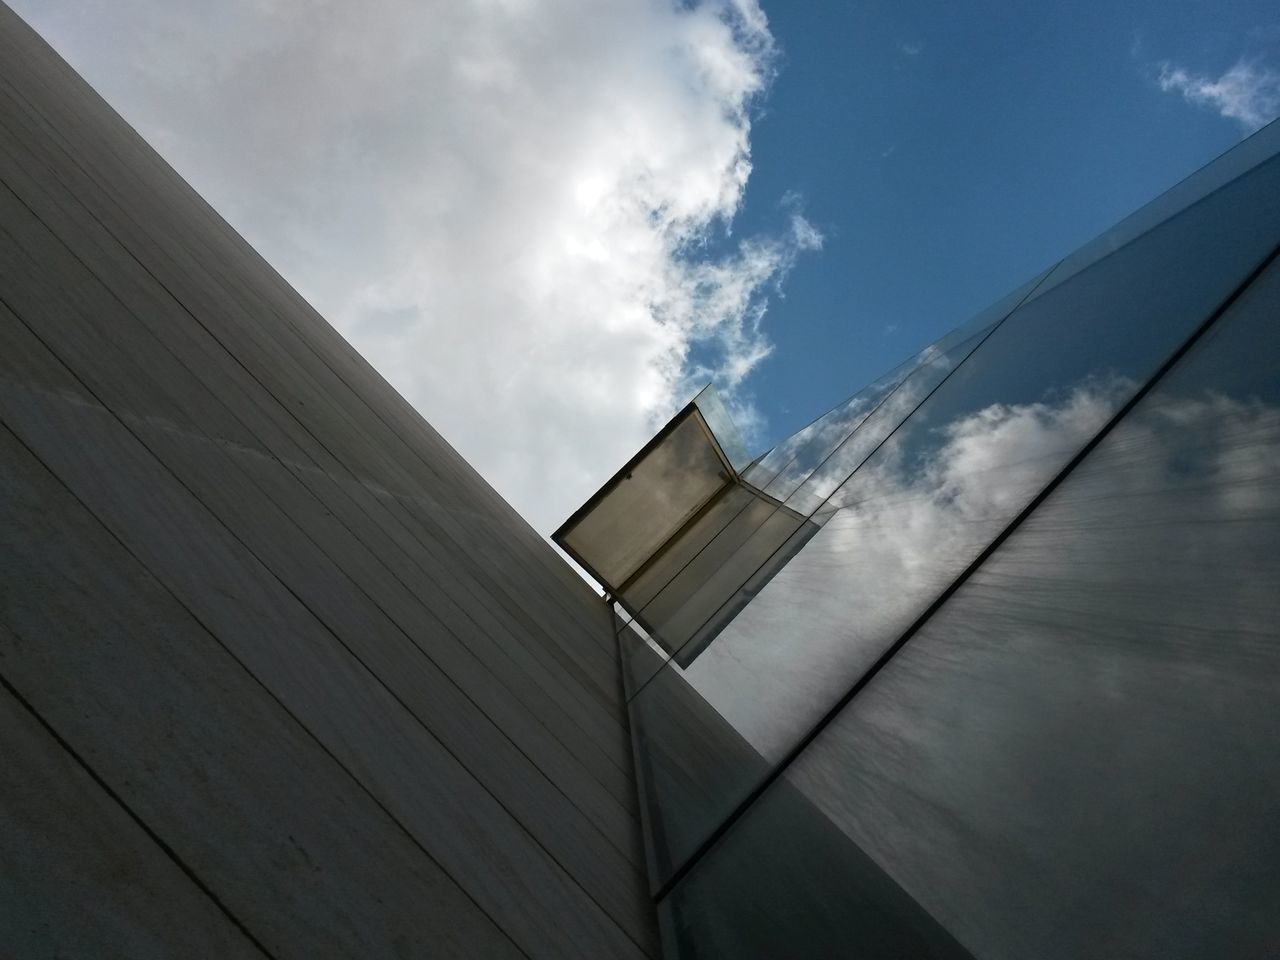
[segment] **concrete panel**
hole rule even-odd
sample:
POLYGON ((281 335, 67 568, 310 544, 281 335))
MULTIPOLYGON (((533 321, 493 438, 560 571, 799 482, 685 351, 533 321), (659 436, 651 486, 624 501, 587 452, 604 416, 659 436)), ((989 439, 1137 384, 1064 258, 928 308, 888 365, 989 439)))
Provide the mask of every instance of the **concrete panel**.
MULTIPOLYGON (((657 953, 640 845, 627 729, 608 609, 556 554, 316 313, 11 12, 0 6, 0 442, 6 495, 0 508, 8 573, 0 603, 0 664, 34 710, 101 781, 100 793, 150 841, 109 855, 189 866, 194 899, 276 955, 494 955, 637 957, 657 953)), ((127 930, 102 930, 98 952, 126 951, 127 930)))
MULTIPOLYGON (((476 641, 470 655, 479 656, 514 690, 538 688, 542 695, 520 696, 571 750, 579 751, 587 764, 594 764, 600 749, 609 749, 614 767, 602 772, 616 784, 616 795, 630 797, 631 785, 620 739, 598 741, 606 717, 618 728, 614 714, 605 706, 580 709, 587 694, 543 668, 548 654, 505 625, 486 624, 506 642, 499 648, 476 623, 477 618, 489 620, 487 598, 473 580, 461 581, 448 562, 432 562, 429 572, 408 558, 408 551, 420 562, 424 551, 439 547, 437 539, 416 540, 375 501, 361 483, 350 483, 341 491, 325 468, 343 472, 336 462, 305 449, 271 420, 282 416, 277 404, 196 325, 183 322, 182 308, 144 271, 69 194, 51 194, 26 172, 34 167, 56 170, 56 164, 44 153, 21 154, 12 141, 0 146, 0 178, 16 190, 22 204, 44 220, 103 284, 110 282, 112 298, 138 304, 133 314, 112 303, 112 336, 146 336, 135 330, 141 323, 172 356, 159 352, 165 366, 181 365, 188 407, 194 401, 200 428, 240 450, 246 446, 287 468, 354 538, 359 540, 385 569, 366 583, 374 588, 430 591, 430 606, 453 633, 476 641), (188 394, 200 383, 206 390, 188 394), (474 600, 464 611, 458 603, 474 600)), ((81 297, 97 307, 107 290, 81 297)), ((9 219, 13 230, 27 213, 19 208, 9 219)))
MULTIPOLYGON (((0 530, 6 575, 0 578, 0 656, 6 678, 140 819, 172 849, 274 957, 407 955, 406 944, 429 944, 442 955, 474 956, 478 944, 500 956, 520 955, 508 938, 374 800, 131 554, 53 477, 11 432, 0 428, 0 495, 10 512, 0 530)), ((49 809, 68 819, 78 811, 54 806, 49 809)), ((103 942, 102 953, 119 952, 122 944, 103 942)), ((80 911, 76 903, 62 900, 65 915, 80 911)), ((16 747, 6 726, 6 757, 16 747)), ((152 907, 162 913, 171 905, 163 898, 152 907)))
MULTIPOLYGON (((6 954, 18 957, 69 956, 260 958, 266 954, 93 778, 7 689, 0 690, 0 728, 3 732, 5 762, 0 765, 0 888, 0 941, 6 954)), ((11 650, 15 640, 0 626, 0 647, 11 650)))
MULTIPOLYGON (((157 460, 131 429, 91 395, 73 404, 52 402, 52 390, 81 391, 80 383, 18 323, 10 322, 0 342, 8 366, 20 358, 30 384, 0 384, 0 417, 125 545, 129 548, 380 801, 393 809, 407 828, 521 942, 545 950, 566 936, 577 937, 599 956, 627 956, 635 945, 605 917, 593 897, 607 897, 616 887, 595 888, 574 880, 527 829, 549 823, 563 810, 549 809, 520 823, 411 712, 323 620, 337 608, 317 612, 230 530, 183 479, 157 460)), ((15 306, 44 318, 43 334, 76 332, 61 345, 85 345, 99 358, 95 369, 111 380, 126 402, 152 404, 152 421, 174 427, 173 410, 149 389, 157 370, 129 364, 130 349, 112 351, 110 341, 77 324, 80 317, 54 290, 33 280, 14 296, 15 306)), ((260 512, 241 521, 262 524, 269 536, 278 515, 228 473, 215 479, 260 512)), ((485 741, 458 745, 473 767, 491 779, 507 772, 485 741)), ((0 273, 12 290, 20 271, 10 266, 21 254, 12 244, 0 244, 0 273)), ((319 559, 298 543, 312 569, 295 571, 292 582, 316 575, 319 559)), ((334 588, 335 581, 312 580, 303 590, 312 599, 334 588)), ((357 637, 371 625, 356 608, 346 631, 357 637)), ((86 287, 69 262, 62 265, 76 290, 86 287)), ((44 264, 56 263, 54 249, 41 247, 44 264)), ((384 669, 412 670, 416 664, 384 664, 384 669)), ((39 237, 30 231, 24 241, 37 245, 39 237)), ((531 795, 537 786, 531 779, 523 785, 531 795)))
MULTIPOLYGON (((100 188, 105 189, 110 186, 119 187, 120 180, 126 180, 141 188, 134 191, 133 201, 123 207, 125 211, 136 209, 146 210, 148 215, 146 221, 149 229, 153 225, 164 221, 164 210, 154 211, 147 208, 156 205, 156 187, 164 178, 148 178, 143 183, 134 175, 132 166, 104 163, 101 157, 114 155, 115 148, 137 148, 136 137, 130 138, 128 132, 121 133, 118 127, 105 127, 100 123, 93 123, 95 116, 88 114, 74 116, 75 122, 83 122, 81 126, 103 135, 112 134, 106 141, 93 143, 93 150, 89 151, 92 156, 92 174, 101 179, 100 188)), ((588 619, 592 621, 598 620, 598 608, 594 603, 590 603, 590 593, 577 581, 569 590, 563 589, 572 573, 565 570, 562 563, 548 561, 554 558, 535 537, 524 522, 512 522, 513 516, 506 505, 493 495, 492 491, 482 487, 473 491, 467 488, 467 494, 476 493, 478 497, 471 497, 464 506, 475 508, 476 499, 503 514, 506 524, 513 533, 513 548, 507 562, 514 558, 520 558, 531 541, 535 541, 538 546, 538 576, 557 578, 562 587, 555 591, 557 604, 576 605, 576 614, 590 611, 588 619), (572 602, 567 602, 566 598, 572 598, 572 602)), ((69 99, 65 97, 49 104, 41 101, 38 105, 41 120, 45 120, 47 115, 55 114, 69 104, 79 104, 79 99, 69 99)), ((296 326, 308 335, 316 333, 320 328, 314 324, 303 324, 299 326, 295 325, 297 311, 281 313, 274 318, 285 326, 296 326)), ((344 389, 350 389, 371 387, 380 388, 386 393, 385 383, 375 376, 366 376, 367 383, 358 383, 354 380, 349 383, 343 382, 344 389)), ((428 431, 418 418, 416 430, 404 430, 393 436, 392 447, 402 447, 404 436, 411 436, 428 431)), ((433 462, 429 464, 420 452, 415 452, 415 457, 411 457, 411 467, 418 471, 427 466, 429 472, 440 469, 440 463, 433 462)), ((462 463, 452 451, 447 451, 448 457, 439 458, 446 466, 453 465, 461 468, 462 472, 468 476, 474 476, 468 467, 462 463)), ((329 361, 336 357, 340 360, 352 357, 352 353, 342 344, 342 352, 324 356, 324 360, 331 373, 338 368, 329 361)), ((396 398, 384 408, 369 409, 381 418, 387 410, 403 411, 404 405, 402 399, 396 398)), ((239 281, 227 290, 230 298, 247 289, 245 274, 241 273, 233 277, 239 281)), ((133 166, 142 166, 142 159, 155 164, 155 157, 148 151, 130 159, 138 161, 133 166)), ((593 629, 585 633, 593 644, 603 646, 605 642, 599 640, 598 632, 593 629)), ((189 243, 165 243, 164 250, 181 250, 185 246, 196 246, 189 243)), ((206 257, 203 250, 199 261, 216 266, 217 257, 206 257)), ((253 305, 259 313, 264 306, 274 309, 274 304, 260 300, 253 305)), ((455 484, 444 489, 445 493, 456 494, 460 488, 455 484)), ((368 368, 360 366, 365 363, 355 358, 352 362, 358 370, 368 368)), ((50 137, 58 137, 60 132, 50 128, 50 137)), ((82 98, 87 101, 94 100, 90 92, 82 98)), ((250 284, 255 293, 260 292, 258 284, 250 284)), ((329 330, 329 338, 324 341, 327 343, 336 336, 329 330)), ((200 234, 198 241, 204 242, 206 238, 205 234, 200 234)), ((314 344, 309 339, 305 346, 314 348, 314 344)), ((292 294, 294 302, 299 303, 296 294, 292 294)), ((172 179, 172 173, 166 173, 166 177, 172 179)), ((189 191, 185 191, 183 197, 189 197, 189 191)), ((279 278, 272 276, 278 286, 279 278)), ((191 237, 187 236, 187 241, 191 241, 191 237)), ((310 316, 314 319, 314 311, 310 316)), ((23 97, 25 103, 28 97, 23 97)), ((82 131, 77 127, 77 133, 82 131)))
MULTIPOLYGON (((240 310, 239 328, 228 331, 225 327, 225 314, 231 311, 238 298, 243 298, 245 283, 234 284, 215 292, 215 299, 212 303, 212 310, 198 311, 195 307, 198 291, 193 292, 187 285, 179 284, 172 274, 164 274, 164 286, 167 291, 178 291, 179 287, 185 302, 184 306, 200 324, 206 324, 206 314, 215 318, 207 323, 211 332, 217 334, 219 346, 229 349, 239 349, 244 332, 260 339, 253 340, 248 348, 247 361, 241 356, 237 355, 237 362, 243 366, 245 361, 251 364, 256 358, 255 345, 261 343, 262 333, 262 303, 257 303, 255 310, 240 310)), ((118 233, 132 236, 134 211, 145 209, 148 205, 155 206, 155 198, 145 191, 138 192, 137 188, 131 195, 125 196, 111 209, 95 213, 111 223, 118 233)), ((183 247, 175 238, 164 237, 139 250, 134 250, 137 256, 146 261, 148 271, 156 273, 158 265, 163 265, 171 251, 175 257, 182 255, 183 247)), ((293 397, 289 390, 296 390, 308 382, 304 375, 297 378, 284 378, 289 381, 284 388, 280 387, 280 379, 273 380, 273 389, 280 389, 280 398, 288 416, 296 417, 296 411, 306 411, 309 403, 300 397, 293 397)), ((498 558, 508 570, 516 563, 520 562, 519 551, 512 548, 512 543, 518 546, 516 542, 522 540, 521 536, 515 536, 510 543, 504 543, 498 551, 498 558)), ((586 662, 599 664, 607 673, 612 670, 612 664, 607 658, 601 659, 595 655, 595 650, 583 648, 578 644, 571 652, 586 662)), ((330 383, 313 396, 308 395, 311 407, 329 402, 329 394, 338 388, 330 383)), ((92 201, 101 201, 99 193, 88 191, 80 184, 68 184, 68 190, 76 193, 77 201, 86 196, 92 201)), ((577 591, 554 590, 548 592, 553 603, 560 603, 564 594, 579 598, 583 586, 577 583, 577 591)), ((50 156, 40 156, 41 178, 49 177, 50 173, 58 171, 58 164, 51 163, 50 156)), ((472 540, 476 539, 476 532, 484 532, 470 529, 471 525, 467 523, 455 545, 470 545, 472 540)), ((556 622, 557 635, 577 627, 574 621, 566 621, 562 615, 556 622)), ((347 458, 356 464, 355 469, 368 473, 365 463, 367 456, 363 451, 352 457, 347 458)), ((325 436, 324 443, 329 445, 340 456, 344 456, 342 444, 334 442, 332 436, 325 436)), ((521 576, 539 575, 540 568, 531 571, 529 567, 515 568, 521 576)), ((589 608, 591 613, 591 620, 598 622, 599 613, 598 604, 592 603, 589 608)), ((206 257, 200 259, 188 261, 199 265, 202 270, 213 261, 206 257)), ((594 623, 589 632, 593 640, 588 647, 598 645, 594 638, 599 632, 594 623)), ((548 591, 540 591, 535 603, 544 603, 547 598, 548 591)), ((614 693, 610 686, 602 686, 603 694, 612 700, 614 693)), ((421 499, 422 490, 417 488, 409 495, 421 499)), ((521 531, 528 532, 526 525, 519 525, 514 528, 519 535, 521 531)), ((543 543, 543 559, 557 559, 551 554, 547 554, 543 543)), ((407 485, 403 483, 397 485, 397 492, 402 494, 407 485)), ((469 519, 473 516, 469 508, 464 516, 469 519)), ((101 178, 102 174, 95 167, 95 177, 101 178)), ((9 122, 14 124, 19 121, 10 117, 9 122)), ((556 561, 555 566, 563 568, 563 564, 556 561)), ((36 118, 32 123, 36 123, 45 118, 36 118)), ((299 422, 306 434, 307 427, 299 422)), ((134 247, 138 247, 138 242, 131 241, 134 247)), ((406 481, 406 476, 402 475, 398 478, 406 481)), ((18 116, 11 109, 8 113, 18 116)), ((106 194, 106 185, 101 190, 106 194)), ((385 476, 380 476, 379 481, 384 480, 385 476)), ((151 224, 152 220, 148 219, 146 223, 151 224)))
MULTIPOLYGON (((570 756, 484 663, 404 588, 388 595, 396 580, 295 476, 261 448, 240 422, 230 422, 225 410, 194 376, 158 378, 155 372, 171 370, 174 358, 117 303, 134 292, 123 283, 101 288, 51 235, 5 192, 0 190, 0 209, 7 233, 18 237, 21 249, 4 251, 3 268, 14 275, 34 271, 37 262, 63 279, 76 279, 66 286, 82 295, 75 301, 62 290, 32 279, 15 292, 14 304, 36 319, 29 326, 71 366, 99 400, 114 409, 152 411, 146 420, 130 414, 130 430, 154 434, 143 443, 154 452, 184 440, 164 461, 207 504, 223 503, 218 513, 261 558, 274 554, 273 572, 294 568, 286 581, 313 609, 329 611, 321 618, 341 636, 382 649, 392 642, 409 641, 427 656, 434 675, 442 667, 469 699, 456 703, 460 691, 442 676, 424 697, 444 725, 459 724, 468 732, 491 727, 477 706, 531 758, 549 764, 548 773, 567 786, 580 782, 584 799, 604 806, 599 816, 616 818, 610 828, 625 832, 628 815, 570 756), (385 641, 360 618, 370 618, 394 639, 385 641), (209 458, 182 469, 180 463, 187 454, 209 458), (211 421, 216 442, 196 424, 211 421), (108 339, 99 334, 99 328, 112 331, 108 339)), ((181 325, 182 314, 158 294, 145 305, 163 328, 181 325)), ((520 756, 504 756, 511 746, 502 739, 485 744, 479 755, 492 758, 498 771, 519 763, 520 756)), ((545 779, 519 780, 515 798, 525 797, 545 779)), ((551 699, 528 697, 536 705, 558 716, 551 699)), ((494 653, 492 642, 473 630, 482 652, 494 653)), ((123 280, 131 260, 105 275, 123 280)), ((392 682, 402 671, 389 668, 378 675, 392 682)), ((513 685, 526 679, 522 672, 506 670, 513 685)), ((500 666, 509 660, 491 656, 500 666)))

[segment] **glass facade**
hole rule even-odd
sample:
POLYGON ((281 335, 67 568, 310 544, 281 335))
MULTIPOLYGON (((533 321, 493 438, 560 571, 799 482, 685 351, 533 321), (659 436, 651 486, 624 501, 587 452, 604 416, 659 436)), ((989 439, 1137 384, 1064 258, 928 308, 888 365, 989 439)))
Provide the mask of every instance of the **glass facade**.
MULTIPOLYGON (((1272 266, 828 722, 670 894, 665 909, 679 940, 716 942, 722 955, 753 956, 751 942, 729 940, 756 911, 803 912, 813 891, 803 885, 811 863, 864 856, 975 956, 1064 958, 1088 956, 1232 957, 1273 955, 1280 938, 1280 832, 1273 817, 1280 790, 1280 600, 1280 267, 1272 266), (797 877, 767 879, 753 897, 722 892, 742 889, 748 863, 758 876, 790 860, 797 877)), ((824 927, 819 943, 862 939, 865 922, 854 915, 810 918, 824 927)))
POLYGON ((684 525, 616 609, 648 843, 649 874, 670 954, 681 957, 882 956, 926 957, 1259 956, 1280 953, 1280 635, 1280 125, 1273 124, 782 443, 735 472, 733 486, 684 525))

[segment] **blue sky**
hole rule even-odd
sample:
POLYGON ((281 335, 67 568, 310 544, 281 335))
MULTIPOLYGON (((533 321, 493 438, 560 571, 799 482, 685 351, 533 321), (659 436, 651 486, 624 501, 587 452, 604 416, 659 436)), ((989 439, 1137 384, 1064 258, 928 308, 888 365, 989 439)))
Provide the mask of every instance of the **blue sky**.
POLYGON ((951 4, 736 0, 129 0, 10 0, 11 4, 540 531, 552 531, 712 377, 758 449, 782 438, 1218 154, 1280 107, 1280 23, 1272 2, 951 4))
POLYGON ((775 349, 746 382, 767 422, 762 438, 771 445, 1240 140, 1248 126, 1159 83, 1162 68, 1214 80, 1243 60, 1260 75, 1280 69, 1280 16, 1274 3, 1235 2, 1027 3, 844 3, 811 1, 764 4, 780 54, 776 79, 751 132, 753 171, 734 231, 748 234, 777 224, 780 197, 800 193, 806 216, 824 236, 823 250, 801 256, 763 322, 775 349))

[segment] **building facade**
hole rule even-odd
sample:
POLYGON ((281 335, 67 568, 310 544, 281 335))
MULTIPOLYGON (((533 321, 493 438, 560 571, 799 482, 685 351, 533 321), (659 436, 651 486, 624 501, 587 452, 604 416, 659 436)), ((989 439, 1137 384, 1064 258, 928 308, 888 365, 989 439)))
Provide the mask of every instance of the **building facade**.
POLYGON ((607 589, 607 604, 28 27, 0 4, 0 954, 17 956, 904 958, 1262 957, 1280 954, 1280 361, 1280 126, 1264 130, 763 456, 749 457, 714 391, 703 391, 555 535, 607 589))
POLYGON ((1273 124, 745 467, 733 466, 731 434, 711 416, 700 418, 701 444, 676 450, 666 430, 555 535, 589 567, 600 546, 579 532, 643 483, 646 507, 610 524, 609 546, 629 560, 609 569, 644 809, 650 878, 670 954, 683 957, 1264 957, 1280 946, 1280 496, 1280 124, 1273 124))
POLYGON ((9 9, 0 8, 0 956, 20 958, 656 957, 658 945, 640 838, 624 704, 608 611, 581 578, 352 349, 9 9))

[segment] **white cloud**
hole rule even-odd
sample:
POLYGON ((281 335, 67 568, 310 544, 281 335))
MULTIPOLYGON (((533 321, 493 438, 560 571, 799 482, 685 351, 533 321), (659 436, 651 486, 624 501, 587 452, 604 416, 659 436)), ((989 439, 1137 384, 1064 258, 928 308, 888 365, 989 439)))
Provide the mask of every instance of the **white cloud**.
POLYGON ((1188 102, 1216 110, 1222 117, 1237 121, 1246 132, 1252 132, 1280 115, 1280 73, 1252 62, 1241 60, 1216 79, 1191 73, 1168 62, 1161 64, 1157 82, 1163 91, 1181 93, 1188 102))
POLYGON ((538 528, 549 530, 592 492, 702 380, 715 379, 749 430, 755 414, 743 381, 771 349, 761 324, 766 302, 801 251, 819 248, 822 239, 793 206, 777 235, 738 240, 727 254, 711 253, 730 226, 750 172, 750 112, 772 77, 775 47, 757 0, 709 0, 687 5, 660 0, 487 0, 483 2, 240 0, 211 4, 187 0, 20 0, 14 5, 538 528))

